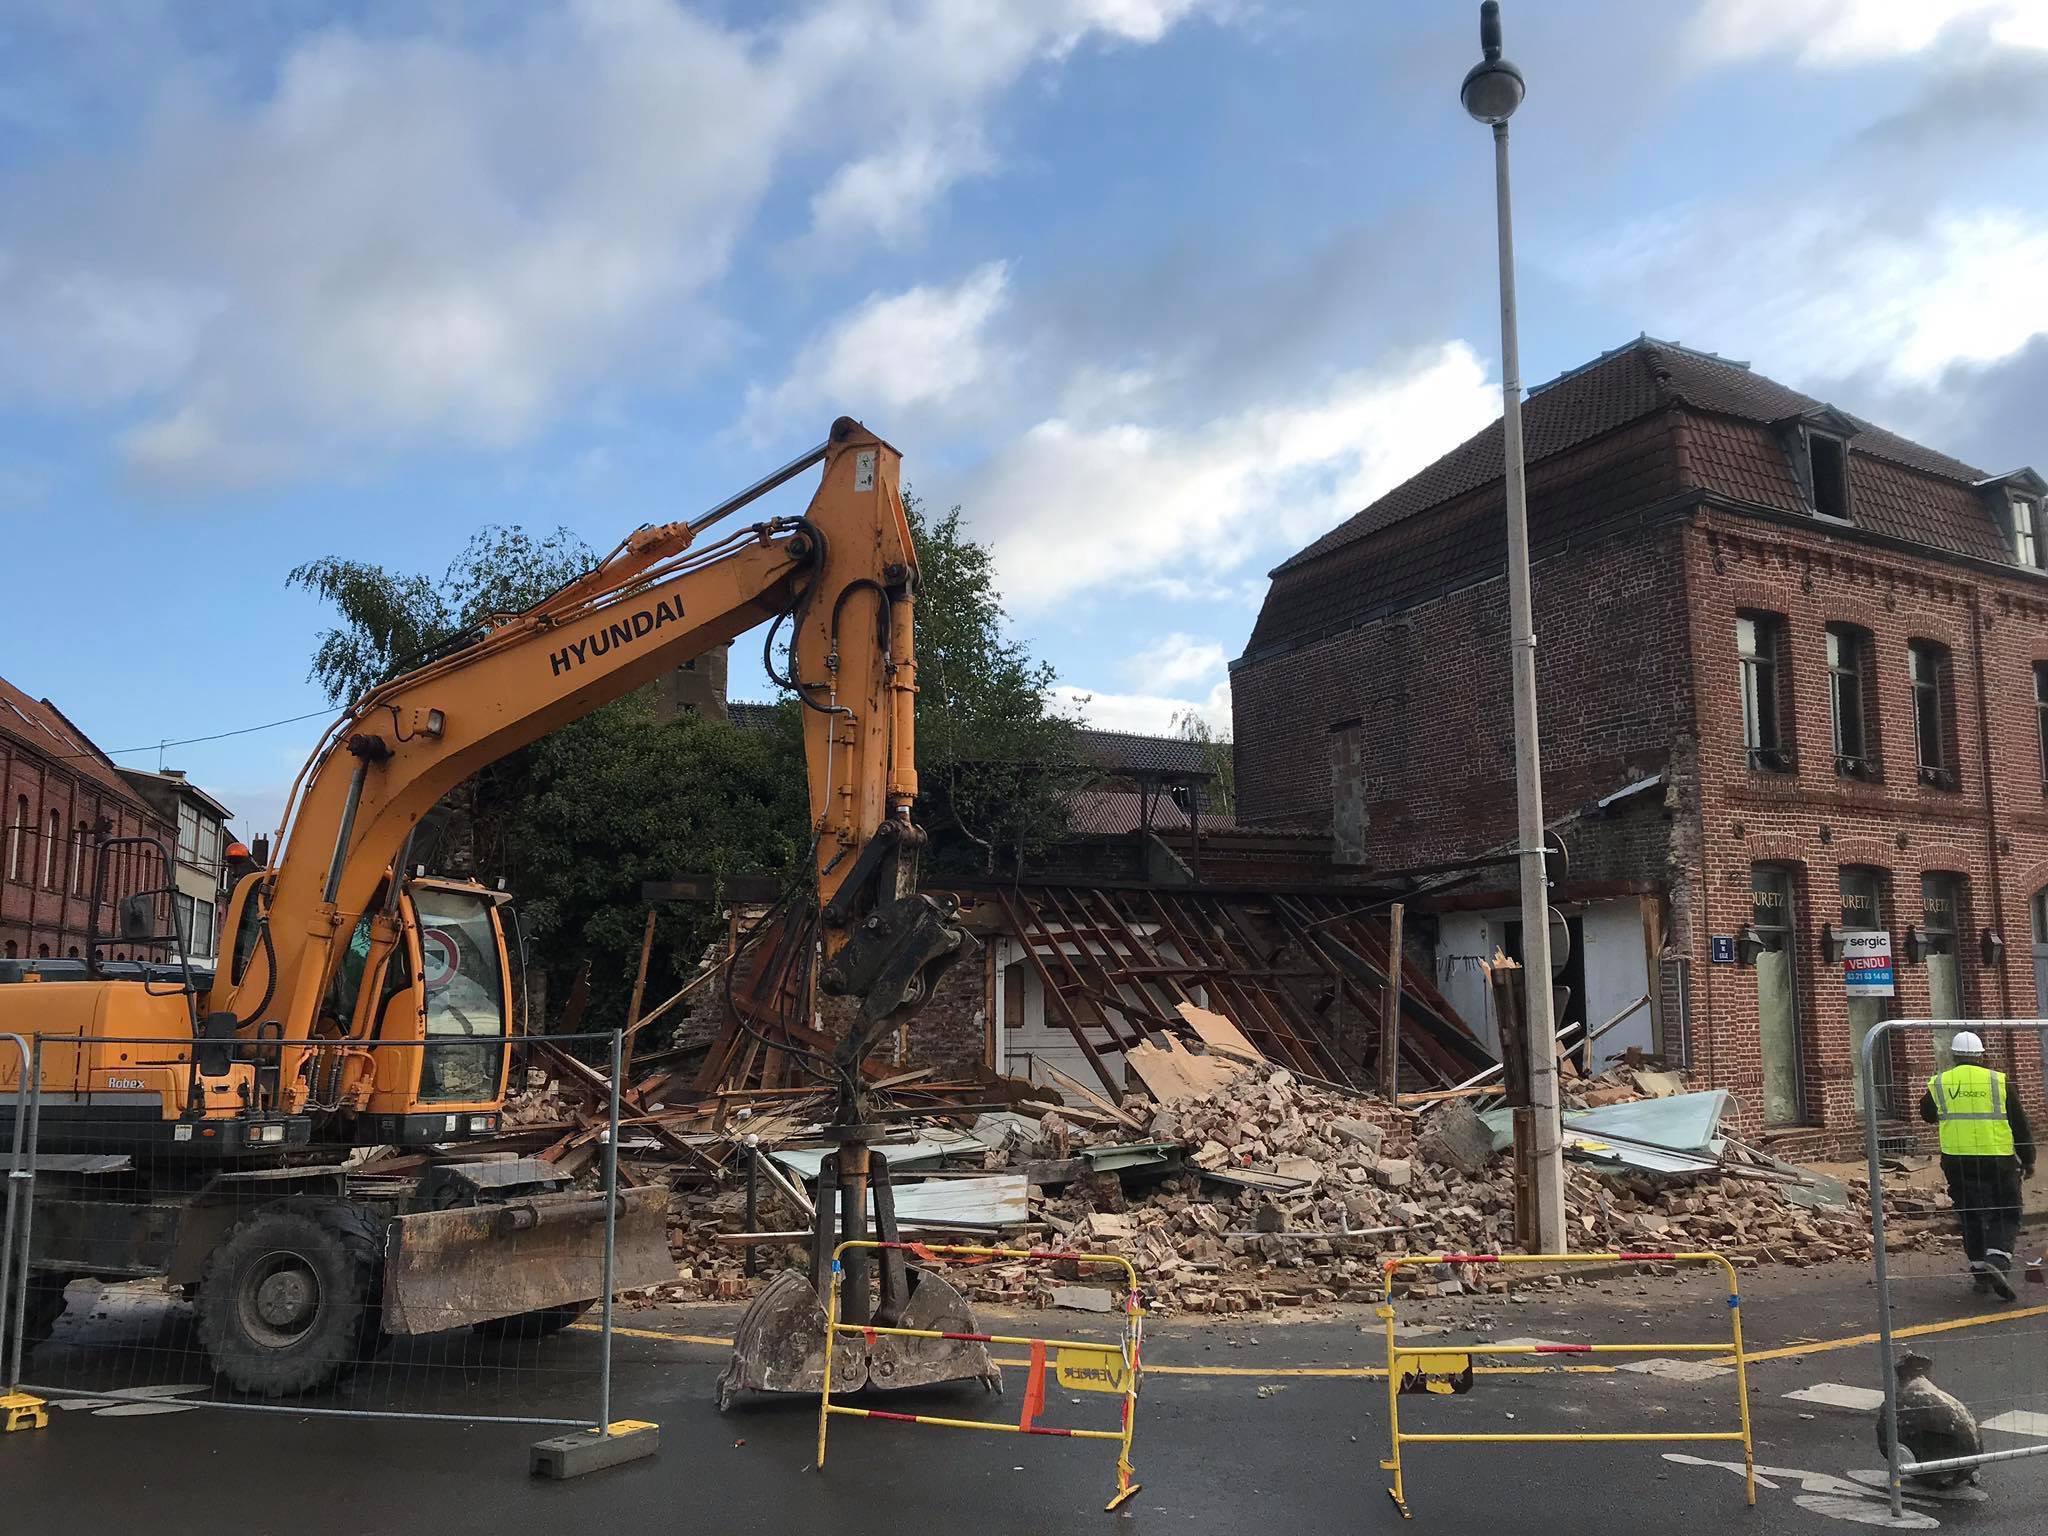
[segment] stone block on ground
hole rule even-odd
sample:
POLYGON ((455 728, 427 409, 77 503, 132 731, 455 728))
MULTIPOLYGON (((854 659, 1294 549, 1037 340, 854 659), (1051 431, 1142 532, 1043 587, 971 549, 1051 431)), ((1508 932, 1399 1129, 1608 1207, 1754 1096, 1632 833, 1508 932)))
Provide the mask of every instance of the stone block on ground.
POLYGON ((1113 1292, 1092 1287, 1075 1285, 1061 1285, 1053 1287, 1050 1297, 1051 1305, 1060 1308, 1098 1312, 1110 1312, 1116 1310, 1117 1300, 1113 1292))
POLYGON ((1376 1155, 1384 1143, 1385 1134, 1381 1127, 1368 1120, 1349 1118, 1334 1120, 1330 1129, 1337 1134, 1363 1146, 1368 1153, 1376 1155))
POLYGON ((1373 1167, 1373 1179, 1380 1187, 1391 1190, 1406 1188, 1412 1182, 1413 1170, 1411 1162, 1407 1159, 1382 1159, 1373 1167))
POLYGON ((1481 1174, 1494 1156, 1492 1131, 1469 1105, 1453 1100, 1431 1117, 1427 1130, 1417 1143, 1416 1152, 1425 1162, 1438 1167, 1450 1168, 1469 1176, 1481 1174))

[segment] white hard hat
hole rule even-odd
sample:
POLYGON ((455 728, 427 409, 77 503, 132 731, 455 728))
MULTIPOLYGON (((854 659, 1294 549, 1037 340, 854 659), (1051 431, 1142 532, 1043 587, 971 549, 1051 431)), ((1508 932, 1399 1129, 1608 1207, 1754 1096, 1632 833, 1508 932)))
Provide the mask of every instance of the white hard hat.
POLYGON ((1959 1031, 1950 1040, 1950 1052, 1956 1056, 1971 1056, 1982 1055, 1984 1051, 1983 1043, 1978 1035, 1970 1031, 1959 1031))

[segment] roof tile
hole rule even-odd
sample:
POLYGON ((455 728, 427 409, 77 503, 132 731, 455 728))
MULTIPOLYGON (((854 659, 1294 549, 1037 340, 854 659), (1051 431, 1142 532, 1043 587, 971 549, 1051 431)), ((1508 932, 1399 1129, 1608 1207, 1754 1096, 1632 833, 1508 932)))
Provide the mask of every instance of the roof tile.
MULTIPOLYGON (((1531 543, 1540 547, 1615 516, 1692 488, 1757 506, 1800 513, 1807 505, 1776 424, 1832 408, 1735 362, 1644 336, 1532 391, 1523 412, 1531 543)), ((1276 567, 1245 657, 1300 645, 1503 566, 1501 427, 1498 421, 1276 567)), ((1994 562, 2011 558, 1991 505, 1975 483, 1987 478, 1982 470, 1842 413, 1857 428, 1849 453, 1852 517, 1863 530, 1994 562)))
POLYGON ((13 736, 32 749, 57 761, 61 765, 94 782, 135 809, 144 810, 134 790, 121 778, 113 762, 50 701, 35 699, 0 676, 0 731, 13 736))

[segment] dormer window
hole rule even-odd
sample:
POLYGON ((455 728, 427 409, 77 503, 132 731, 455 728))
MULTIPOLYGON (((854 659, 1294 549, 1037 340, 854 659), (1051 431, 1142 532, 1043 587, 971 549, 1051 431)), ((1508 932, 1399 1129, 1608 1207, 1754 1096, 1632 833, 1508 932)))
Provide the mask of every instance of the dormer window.
POLYGON ((2011 559, 2019 568, 2048 573, 2048 528, 2043 525, 2044 510, 2048 510, 2048 480, 2031 468, 2023 468, 1975 482, 1975 487, 1984 498, 1985 511, 2006 536, 2011 559))
POLYGON ((2041 501, 2033 496, 2011 493, 2008 501, 2014 558, 2018 564, 2035 569, 2044 569, 2040 523, 2041 501))
POLYGON ((1773 426, 1789 460, 1807 509, 1818 518, 1845 524, 1853 522, 1848 450, 1849 441, 1861 431, 1861 423, 1830 406, 1816 406, 1809 411, 1778 420, 1773 426))
POLYGON ((1809 491, 1812 508, 1817 515, 1848 522, 1850 516, 1847 465, 1847 445, 1842 439, 1809 429, 1806 434, 1807 451, 1810 473, 1809 491))

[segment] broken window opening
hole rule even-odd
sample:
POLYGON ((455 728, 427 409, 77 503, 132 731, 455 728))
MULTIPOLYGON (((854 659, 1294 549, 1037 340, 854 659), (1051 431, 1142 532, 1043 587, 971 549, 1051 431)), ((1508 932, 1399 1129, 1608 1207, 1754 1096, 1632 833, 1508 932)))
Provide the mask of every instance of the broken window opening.
POLYGON ((1746 611, 1738 613, 1736 623, 1745 748, 1751 766, 1771 771, 1790 771, 1793 758, 1784 743, 1780 656, 1784 620, 1778 615, 1746 611))
POLYGON ((1873 779, 1878 776, 1874 738, 1875 713, 1870 695, 1872 686, 1870 657, 1873 646, 1869 632, 1855 625, 1837 623, 1826 626, 1826 658, 1830 679, 1830 701, 1836 774, 1861 779, 1873 779))
POLYGON ((1917 760, 1921 782, 1945 789, 1954 789, 1958 782, 1951 744, 1956 736, 1948 648, 1931 641, 1917 640, 1909 644, 1909 663, 1913 695, 1917 760))
POLYGON ((1845 521, 1850 519, 1850 508, 1846 443, 1841 439, 1809 431, 1807 441, 1811 480, 1810 488, 1813 510, 1819 515, 1845 521))

